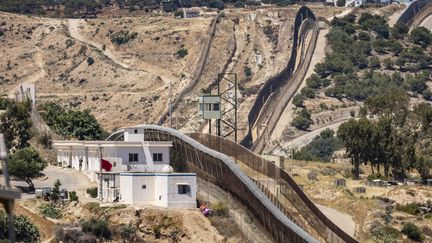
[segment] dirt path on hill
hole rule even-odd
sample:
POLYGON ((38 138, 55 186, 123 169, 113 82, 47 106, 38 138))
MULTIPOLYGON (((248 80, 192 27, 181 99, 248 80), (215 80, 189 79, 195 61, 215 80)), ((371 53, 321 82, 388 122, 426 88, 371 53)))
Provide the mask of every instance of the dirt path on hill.
POLYGON ((21 82, 15 87, 8 92, 8 97, 14 99, 17 92, 19 92, 19 89, 20 85, 26 84, 30 84, 34 83, 43 78, 46 77, 46 73, 45 68, 44 69, 45 64, 41 57, 40 52, 37 52, 35 56, 35 64, 39 67, 39 71, 25 77, 26 79, 21 82))
POLYGON ((123 68, 128 69, 129 69, 129 66, 123 62, 107 47, 104 49, 102 44, 93 41, 80 34, 79 29, 80 24, 85 24, 85 21, 81 19, 69 19, 68 22, 68 27, 71 37, 81 42, 85 43, 98 49, 104 55, 116 64, 123 68))
POLYGON ((338 129, 340 125, 348 120, 353 117, 348 117, 346 118, 338 121, 334 123, 328 124, 325 126, 314 130, 310 132, 293 139, 289 141, 284 144, 284 148, 286 146, 290 148, 300 149, 308 144, 318 135, 323 131, 327 129, 336 130, 338 129))

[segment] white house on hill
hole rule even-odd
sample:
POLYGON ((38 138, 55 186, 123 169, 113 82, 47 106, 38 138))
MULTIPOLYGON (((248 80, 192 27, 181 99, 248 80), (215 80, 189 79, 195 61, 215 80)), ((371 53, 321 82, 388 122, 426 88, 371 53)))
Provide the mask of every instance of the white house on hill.
POLYGON ((196 207, 196 173, 175 173, 170 165, 170 150, 172 146, 172 141, 145 141, 143 128, 126 128, 123 135, 124 141, 54 141, 53 145, 57 154, 57 162, 63 167, 69 167, 83 172, 93 181, 97 181, 98 185, 102 184, 102 195, 98 194, 104 202, 118 202, 128 204, 137 204, 167 207, 192 208, 196 207), (105 168, 102 173, 102 183, 99 182, 101 167, 105 168))

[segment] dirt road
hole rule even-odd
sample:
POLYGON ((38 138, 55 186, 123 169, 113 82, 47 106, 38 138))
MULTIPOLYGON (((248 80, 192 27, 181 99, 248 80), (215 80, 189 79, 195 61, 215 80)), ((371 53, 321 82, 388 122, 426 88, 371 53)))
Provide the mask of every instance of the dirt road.
POLYGON ((347 214, 341 212, 333 208, 328 207, 317 204, 315 205, 334 223, 340 228, 348 234, 354 237, 355 233, 355 224, 351 216, 347 214))
POLYGON ((80 34, 79 29, 80 25, 86 24, 85 23, 85 21, 81 19, 69 19, 68 22, 68 26, 71 37, 82 42, 92 46, 98 49, 107 57, 115 63, 120 66, 128 70, 129 66, 123 62, 107 47, 103 48, 103 44, 97 43, 91 40, 80 34))

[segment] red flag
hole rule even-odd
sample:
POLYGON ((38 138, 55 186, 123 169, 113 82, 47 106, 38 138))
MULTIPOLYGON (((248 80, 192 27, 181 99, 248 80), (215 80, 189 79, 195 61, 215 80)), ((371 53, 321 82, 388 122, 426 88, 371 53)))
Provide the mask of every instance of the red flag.
POLYGON ((105 171, 110 171, 112 167, 112 164, 107 160, 101 159, 101 168, 107 170, 105 171))

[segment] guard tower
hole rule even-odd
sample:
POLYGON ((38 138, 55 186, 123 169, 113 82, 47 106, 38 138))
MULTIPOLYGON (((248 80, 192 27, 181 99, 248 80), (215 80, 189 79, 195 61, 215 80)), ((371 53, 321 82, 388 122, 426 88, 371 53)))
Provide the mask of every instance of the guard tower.
POLYGON ((234 141, 237 142, 237 75, 234 73, 224 73, 218 75, 218 79, 216 80, 217 90, 217 94, 213 95, 210 87, 210 94, 204 94, 199 99, 199 116, 206 120, 209 125, 209 134, 213 133, 211 128, 212 120, 216 120, 216 133, 218 136, 227 137, 234 133, 234 141))

